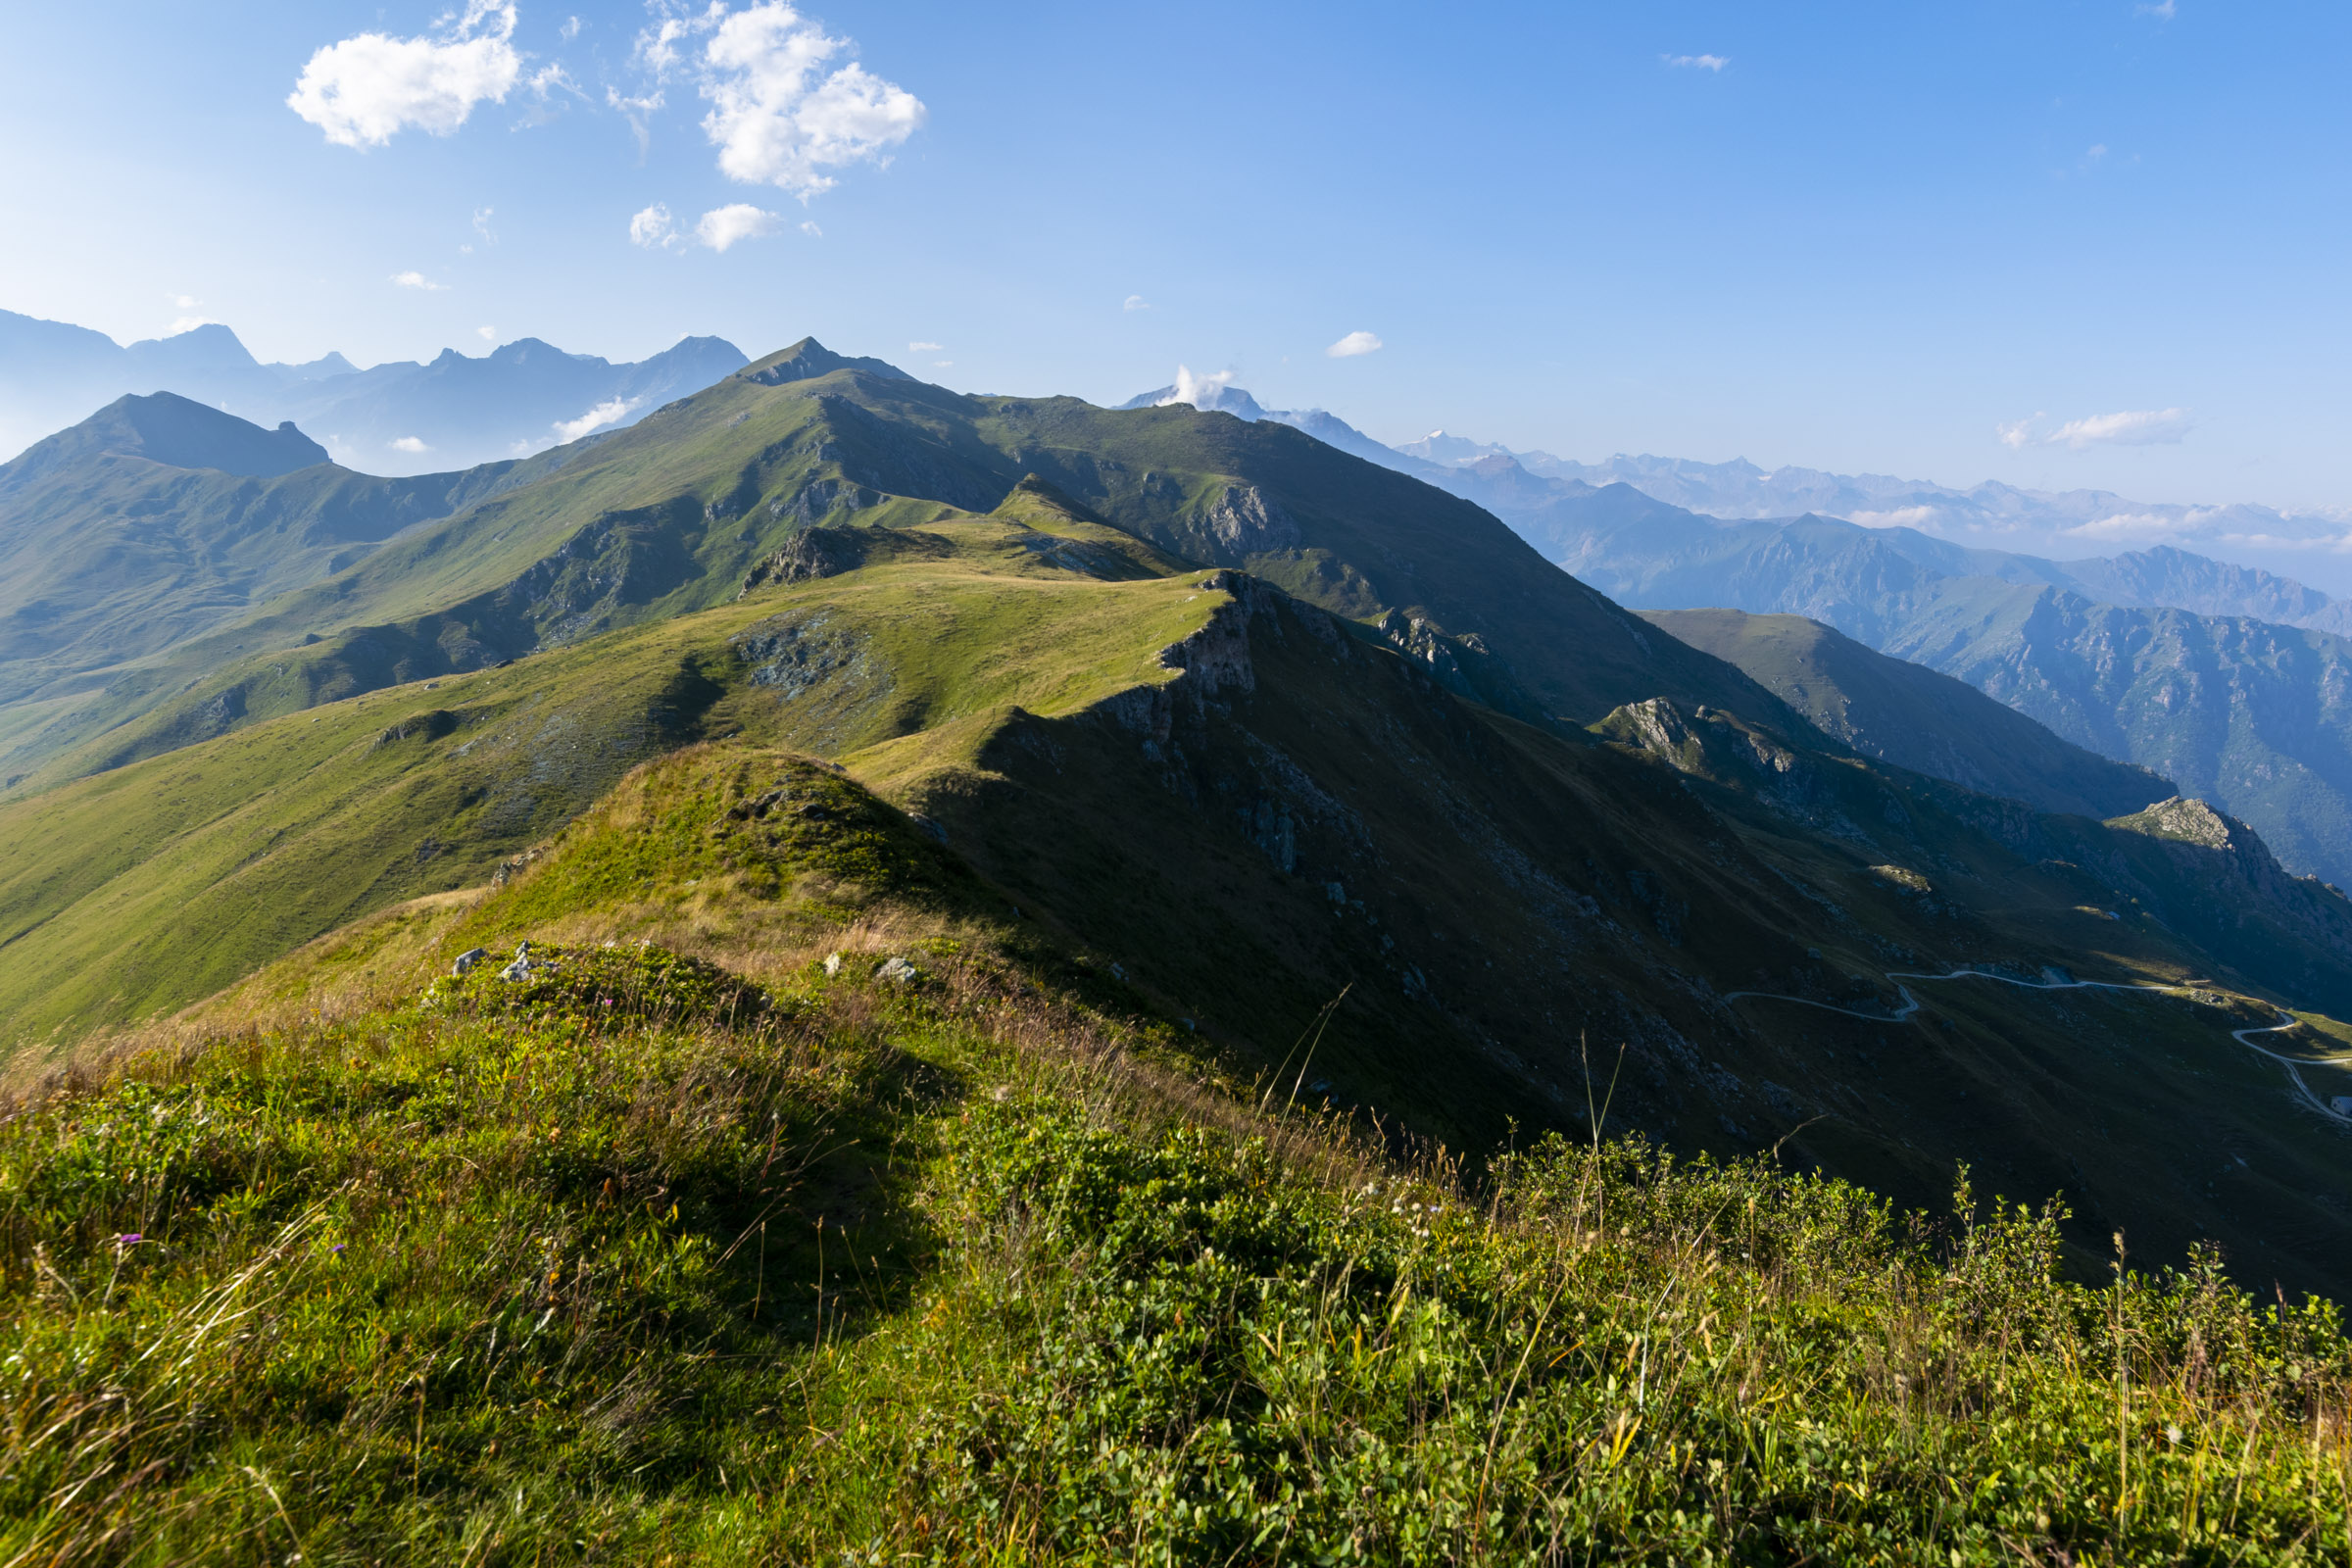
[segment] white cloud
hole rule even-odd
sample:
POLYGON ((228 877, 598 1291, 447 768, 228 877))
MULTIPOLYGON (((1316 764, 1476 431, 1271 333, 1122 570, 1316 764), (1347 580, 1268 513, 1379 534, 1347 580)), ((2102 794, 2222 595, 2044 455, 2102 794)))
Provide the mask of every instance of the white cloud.
POLYGON ((1696 69, 1718 74, 1728 66, 1730 58, 1711 54, 1694 55, 1665 55, 1660 58, 1671 67, 1696 69))
POLYGON ((577 37, 583 25, 580 18, 575 15, 567 18, 559 30, 560 37, 566 43, 577 37))
POLYGON ((672 217, 664 204, 656 203, 633 215, 628 225, 631 243, 647 248, 673 248, 680 243, 672 217))
POLYGON ((763 236, 772 231, 778 220, 777 215, 744 203, 735 203, 705 213, 697 222, 695 236, 697 243, 722 253, 740 241, 763 236))
POLYGON ((1865 527, 1880 528, 1903 527, 1923 528, 1938 519, 1940 513, 1936 507, 1923 505, 1878 512, 1868 511, 1850 513, 1845 515, 1846 520, 1865 527))
POLYGON ((2177 14, 2177 0, 2161 0, 2161 3, 2143 4, 2136 7, 2138 14, 2153 16, 2165 21, 2173 20, 2177 14))
POLYGON ((943 369, 953 368, 955 362, 952 360, 941 360, 933 362, 934 368, 943 369))
POLYGON ((166 337, 176 336, 208 324, 218 324, 213 318, 199 315, 193 315, 175 318, 162 335, 166 337))
POLYGON ((2138 540, 2185 537, 2202 533, 2211 519, 2210 514, 2192 509, 2180 513, 2117 513, 2061 530, 2071 536, 2107 540, 2138 540))
POLYGON ((394 449, 411 455, 421 454, 432 449, 418 437, 408 436, 393 440, 388 444, 394 449))
POLYGON ((616 422, 636 407, 641 400, 626 400, 615 398, 593 406, 577 418, 556 422, 553 427, 564 442, 577 440, 599 427, 616 422))
POLYGON ((2096 162, 2107 156, 2109 149, 2104 143, 2091 145, 2086 151, 2084 157, 2088 162, 2096 162))
POLYGON ((413 270, 393 274, 390 279, 395 286, 428 292, 446 291, 447 285, 432 281, 420 271, 413 270))
POLYGON ((2193 417, 2182 408, 2170 408, 2161 410, 2127 411, 2082 417, 2050 427, 2044 423, 2048 416, 2038 413, 2031 418, 2005 422, 1995 427, 1999 440, 2014 451, 2032 447, 2062 446, 2078 451, 2100 445, 2136 446, 2180 443, 2193 427, 2193 417))
POLYGON ((813 237, 819 238, 823 237, 823 231, 820 225, 812 220, 804 220, 798 225, 801 231, 813 237))
POLYGON ((665 96, 659 90, 640 96, 624 96, 608 86, 606 97, 608 106, 622 114, 638 143, 639 156, 641 164, 650 151, 650 123, 652 115, 663 107, 665 96))
POLYGON ((483 325, 476 328, 476 333, 487 343, 496 344, 496 328, 491 325, 483 325))
POLYGON ((1122 310, 1130 312, 1152 310, 1151 305, 1141 296, 1132 294, 1124 300, 1122 310))
POLYGON ((300 118, 319 127, 330 143, 357 148, 385 145, 400 130, 412 125, 441 136, 456 132, 479 101, 504 102, 520 75, 521 60, 510 41, 516 22, 514 0, 469 0, 463 15, 445 18, 433 35, 400 39, 381 32, 362 33, 317 50, 285 102, 300 118))
POLYGON ((936 342, 918 341, 909 341, 907 346, 909 352, 936 352, 944 349, 944 345, 936 342))
POLYGON ((2130 445, 2171 444, 2180 442, 2191 427, 2190 417, 2183 409, 2174 408, 2155 411, 2132 411, 2089 416, 2067 422, 2046 438, 2046 443, 2081 450, 2093 445, 2130 445))
POLYGON ((1174 385, 1169 395, 1159 400, 1157 408, 1185 404, 1200 407, 1204 399, 1211 399, 1234 379, 1234 371, 1226 370, 1205 376, 1196 376, 1186 366, 1180 365, 1174 385))
MULTIPOLYGON (((702 122, 724 173, 742 182, 773 184, 806 200, 837 183, 829 171, 863 162, 886 162, 888 150, 906 141, 923 123, 927 109, 914 95, 850 62, 830 67, 853 46, 827 34, 781 0, 762 0, 735 13, 717 1, 691 27, 711 32, 702 51, 701 94, 712 106, 702 122)), ((659 72, 675 65, 682 25, 673 20, 640 40, 640 57, 659 72)))
POLYGON ((1369 331, 1358 330, 1349 333, 1325 350, 1328 357, 1339 358, 1357 357, 1377 352, 1385 346, 1381 339, 1369 331))
POLYGON ((183 311, 195 310, 201 303, 197 298, 189 295, 182 294, 166 296, 175 307, 183 311))

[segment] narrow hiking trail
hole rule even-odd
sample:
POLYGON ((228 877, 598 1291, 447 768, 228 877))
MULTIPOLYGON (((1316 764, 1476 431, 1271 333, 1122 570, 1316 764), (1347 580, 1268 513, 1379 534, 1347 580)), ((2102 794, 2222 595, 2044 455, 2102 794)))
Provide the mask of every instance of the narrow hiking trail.
MULTIPOLYGON (((1890 1013, 1868 1012, 1789 995, 1757 991, 1738 991, 1722 994, 1724 1003, 1752 999, 1786 1002, 1878 1023, 1909 1022, 1922 1005, 1903 981, 1938 982, 1965 979, 1988 980, 2032 990, 2100 989, 2180 994, 2192 988, 2186 985, 2083 981, 2034 981, 1979 969, 1959 968, 1940 974, 1911 971, 1884 971, 1885 977, 1895 984, 1902 1004, 1890 1013)), ((2302 1021, 2281 1010, 2278 1023, 2231 1030, 2231 1038, 2245 1048, 2283 1065, 2296 1091, 2318 1113, 2339 1123, 2352 1125, 2352 1118, 2337 1111, 2309 1088, 2298 1069, 2305 1066, 2334 1065, 2341 1070, 2352 1070, 2345 1063, 2318 1061, 2287 1056, 2254 1044, 2249 1036, 2296 1029, 2302 1021)))

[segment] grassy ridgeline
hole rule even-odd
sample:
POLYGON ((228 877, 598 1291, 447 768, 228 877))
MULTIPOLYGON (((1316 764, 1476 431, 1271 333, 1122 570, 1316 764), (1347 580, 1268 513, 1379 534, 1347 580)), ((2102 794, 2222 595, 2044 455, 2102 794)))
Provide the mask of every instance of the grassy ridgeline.
POLYGON ((1962 1202, 1942 1223, 1898 1218, 1858 1189, 1755 1165, 1679 1164, 1641 1144, 1544 1145, 1472 1174, 1437 1155, 1399 1163, 1363 1133, 1237 1086, 1118 989, 949 904, 858 895, 854 862, 745 940, 730 970, 645 945, 609 896, 628 880, 556 859, 478 906, 453 902, 386 923, 374 954, 420 954, 398 993, 323 1010, 283 975, 214 1011, 208 1037, 128 1049, 25 1102, 0 1129, 1 1562, 553 1562, 1587 1560, 2345 1561, 2352 1556, 2351 1356, 2332 1306, 2254 1302, 2208 1269, 2092 1289, 2061 1280, 2049 1218, 1962 1202), (424 988, 429 960, 571 885, 558 966, 515 984, 485 967, 424 988), (872 977, 884 955, 911 956, 924 975, 905 986, 872 977))

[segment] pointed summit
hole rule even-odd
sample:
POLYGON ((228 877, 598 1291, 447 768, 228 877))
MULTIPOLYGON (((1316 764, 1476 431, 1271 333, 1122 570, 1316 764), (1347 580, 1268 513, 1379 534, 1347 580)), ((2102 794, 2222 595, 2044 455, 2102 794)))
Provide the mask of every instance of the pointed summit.
POLYGON ((911 380, 916 378, 881 360, 872 358, 849 358, 834 353, 809 336, 737 372, 745 378, 769 386, 813 378, 839 370, 855 369, 888 379, 911 380))

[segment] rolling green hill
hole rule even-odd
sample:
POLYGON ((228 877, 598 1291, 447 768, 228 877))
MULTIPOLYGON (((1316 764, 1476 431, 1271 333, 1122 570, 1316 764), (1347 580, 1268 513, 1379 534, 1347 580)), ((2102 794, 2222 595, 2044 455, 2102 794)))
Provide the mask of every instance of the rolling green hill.
POLYGON ((802 822, 777 746, 832 760, 908 812, 973 880, 965 907, 1033 927, 1255 1069, 1271 1069, 1325 1005, 1345 994, 1297 1087, 1466 1149, 1584 1120, 1588 1091, 1613 1093, 1616 1117, 1677 1147, 1736 1152, 1768 1143, 1910 1201, 1933 1200, 1956 1156, 1995 1167, 2018 1192, 2068 1192, 2085 1248, 2120 1223, 2152 1257, 2180 1257, 2200 1234, 2226 1238, 2239 1266, 2294 1283, 2333 1283, 2343 1222, 2320 1197, 2341 1181, 2345 1140, 2300 1104, 2283 1069, 2229 1037, 2270 1015, 2241 993, 2352 1015, 2352 907, 2272 864, 2256 840, 2056 818, 1858 758, 1816 735, 1655 699, 1615 709, 1594 731, 1527 724, 1448 691, 1430 662, 1249 574, 1183 570, 1031 481, 997 515, 804 531, 763 583, 722 607, 615 631, 493 669, 356 697, 278 717, 0 807, 0 1004, 20 1038, 170 1010, 372 908, 484 881, 606 791, 634 762, 705 742, 612 800, 595 876, 529 919, 573 909, 690 952, 751 939, 788 885, 756 864, 760 837, 802 822), (2206 983, 2177 995, 2041 994, 1995 982, 1953 981, 1906 1022, 1892 971, 1958 966, 2206 983))
POLYGON ((31 785, 115 765, 330 696, 472 669, 529 651, 728 602, 754 565, 812 522, 906 524, 990 511, 1032 473, 1101 523, 1192 561, 1245 566, 1314 604, 1382 627, 1455 690, 1539 721, 1584 723, 1623 702, 1658 694, 1768 712, 1778 703, 1728 666, 1656 632, 1540 559, 1504 526, 1466 502, 1341 453, 1293 429, 1177 408, 1113 413, 1070 399, 967 398, 804 342, 577 452, 554 471, 399 538, 347 569, 123 673, 82 718, 106 731, 32 774, 31 785))
POLYGON ((1739 667, 1828 733, 1865 754, 1984 793, 2022 800, 2041 810, 2103 818, 2124 815, 2180 793, 2167 779, 2063 742, 2048 729, 1959 680, 1914 663, 1882 655, 1819 622, 1797 615, 1753 615, 1735 610, 1644 611, 1643 619, 1739 667))

